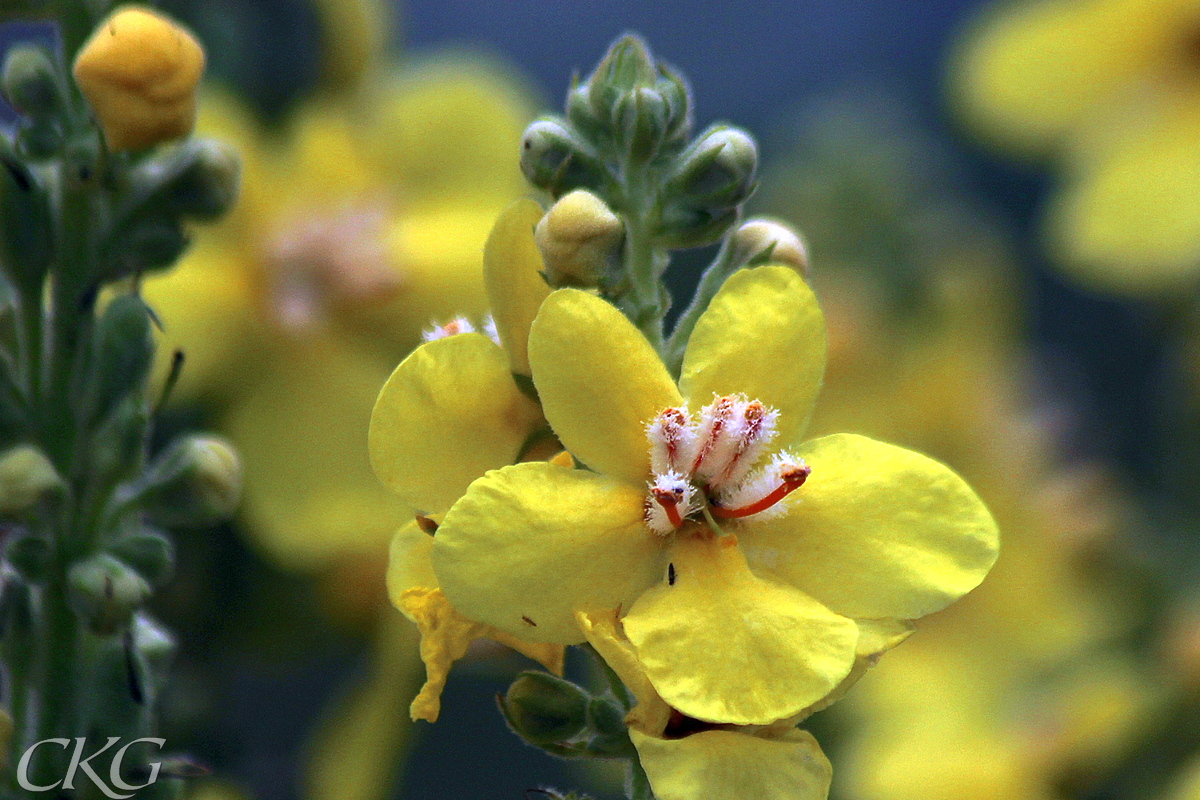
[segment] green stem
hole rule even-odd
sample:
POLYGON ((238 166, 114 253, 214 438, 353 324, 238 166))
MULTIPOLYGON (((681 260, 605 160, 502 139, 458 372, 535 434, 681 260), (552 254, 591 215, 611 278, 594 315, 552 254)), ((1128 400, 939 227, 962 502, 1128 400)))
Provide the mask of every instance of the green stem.
POLYGON ((651 233, 659 200, 657 190, 644 165, 631 164, 626 167, 623 190, 627 208, 625 213, 626 231, 623 256, 624 276, 627 282, 624 295, 618 303, 658 352, 663 352, 663 318, 667 310, 664 304, 661 277, 669 262, 669 253, 657 246, 651 233))
MULTIPOLYGON (((77 619, 67 600, 66 565, 62 557, 42 588, 40 612, 37 621, 37 659, 31 687, 36 723, 32 735, 25 735, 24 748, 49 738, 70 738, 77 735, 75 713, 78 678, 76 656, 79 646, 79 629, 77 619)), ((34 783, 49 784, 62 777, 63 751, 48 746, 38 747, 31 764, 30 775, 42 778, 34 783)), ((29 723, 29 719, 19 720, 14 716, 14 723, 29 723)), ((28 730, 18 727, 18 731, 28 730)))

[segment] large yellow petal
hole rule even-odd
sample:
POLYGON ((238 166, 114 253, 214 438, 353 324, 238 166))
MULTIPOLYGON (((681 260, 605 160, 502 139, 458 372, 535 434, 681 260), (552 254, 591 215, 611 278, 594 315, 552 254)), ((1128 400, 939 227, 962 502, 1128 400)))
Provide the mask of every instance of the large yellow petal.
POLYGON ((999 536, 994 520, 973 490, 948 467, 918 453, 852 434, 837 434, 809 441, 798 452, 813 470, 806 483, 789 498, 790 511, 777 519, 746 524, 743 541, 750 563, 791 583, 840 614, 859 619, 914 619, 941 609, 978 585, 996 560, 999 536))
POLYGON ((1087 155, 1065 190, 1057 195, 1047 219, 1051 244, 1065 267, 1083 282, 1105 289, 1136 293, 1190 290, 1200 277, 1200 156, 1200 99, 1181 104, 1148 124, 1142 117, 1106 134, 1114 144, 1087 155))
POLYGON ((750 571, 733 535, 724 538, 698 537, 684 539, 671 549, 667 580, 645 592, 624 619, 624 627, 653 686, 668 704, 690 717, 712 722, 763 726, 793 716, 830 693, 848 675, 854 663, 859 630, 852 620, 836 615, 797 589, 757 577, 750 571))
POLYGON ((484 277, 493 316, 500 339, 508 353, 513 372, 530 375, 527 345, 530 327, 542 303, 551 291, 541 274, 544 269, 541 255, 533 236, 534 227, 543 215, 541 207, 532 199, 524 198, 509 205, 497 220, 484 248, 484 277))
POLYGON ((572 470, 542 462, 528 462, 493 471, 476 481, 445 517, 434 539, 433 566, 448 597, 463 614, 525 639, 574 645, 586 638, 575 623, 575 612, 628 606, 661 575, 665 540, 644 525, 644 490, 581 470, 572 470))
POLYGON ((562 289, 551 294, 544 302, 529 335, 529 358, 544 413, 564 446, 578 459, 596 471, 636 484, 640 487, 650 476, 649 446, 645 435, 645 426, 660 410, 683 403, 680 394, 657 353, 637 328, 614 306, 581 290, 562 289))
POLYGON ((380 479, 414 509, 428 513, 443 513, 465 492, 469 484, 485 472, 514 462, 538 418, 537 406, 515 386, 504 351, 481 334, 461 334, 423 344, 397 367, 379 394, 371 418, 368 440, 371 462, 380 479))
POLYGON ((813 411, 825 367, 826 337, 823 316, 811 289, 795 271, 778 265, 737 271, 726 282, 698 321, 687 345, 679 386, 693 407, 704 406, 716 395, 743 393, 779 410, 777 441, 785 445, 799 440, 813 411))
POLYGON ((301 340, 276 341, 274 348, 267 351, 260 380, 235 399, 223 417, 221 430, 229 436, 243 460, 245 471, 243 513, 253 540, 279 563, 295 569, 320 568, 333 557, 360 556, 382 559, 395 529, 411 518, 411 513, 372 473, 365 446, 373 400, 389 368, 388 359, 359 342, 330 335, 301 340))
POLYGON ((632 728, 629 733, 657 800, 788 800, 826 800, 831 780, 832 768, 813 736, 805 731, 793 730, 771 737, 762 737, 736 731, 715 730, 702 732, 676 739, 663 739, 646 735, 632 728))
POLYGON ((1044 0, 999 6, 967 40, 956 61, 954 89, 961 109, 978 130, 998 143, 1029 153, 1048 149, 1060 135, 1087 119, 1118 89, 1143 79, 1142 74, 1159 59, 1173 55, 1175 30, 1169 2, 1154 0, 1044 0))

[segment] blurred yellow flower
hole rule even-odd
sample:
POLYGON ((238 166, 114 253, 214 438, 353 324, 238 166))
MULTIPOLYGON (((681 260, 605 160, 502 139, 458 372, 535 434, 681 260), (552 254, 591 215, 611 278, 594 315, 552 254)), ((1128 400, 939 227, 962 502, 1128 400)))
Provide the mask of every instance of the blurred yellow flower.
POLYGON ((1060 156, 1064 179, 1048 210, 1047 232, 1054 253, 1081 281, 1111 290, 1150 293, 1191 289, 1200 275, 1200 104, 1200 3, 1195 0, 1031 0, 1002 6, 983 19, 962 46, 953 74, 955 96, 966 119, 987 139, 1022 154, 1060 156))
POLYGON ((155 9, 134 5, 120 6, 101 23, 76 56, 73 71, 77 83, 96 116, 108 147, 113 151, 143 148, 160 142, 185 136, 193 130, 196 114, 196 87, 204 71, 205 55, 200 44, 191 33, 155 9))
POLYGON ((813 408, 824 363, 824 325, 811 290, 792 269, 772 266, 739 272, 729 279, 697 324, 684 359, 679 389, 641 333, 614 307, 587 292, 560 289, 544 301, 530 333, 528 354, 543 411, 562 444, 594 472, 528 462, 488 472, 449 509, 432 544, 432 565, 446 597, 464 615, 529 640, 567 644, 585 639, 574 614, 616 608, 654 690, 673 708, 693 719, 742 725, 769 725, 794 716, 832 693, 855 667, 860 619, 913 619, 940 609, 978 584, 996 556, 997 533, 991 518, 969 487, 946 467, 911 452, 853 435, 831 436, 796 446, 813 408), (718 536, 695 517, 723 518, 736 534, 718 536), (711 402, 693 422, 684 399, 711 402), (798 455, 770 445, 776 436, 798 455), (741 625, 749 615, 761 624, 741 625))
POLYGON ((245 525, 262 549, 283 565, 304 570, 328 564, 330 559, 369 556, 381 564, 391 535, 411 514, 375 480, 364 452, 371 406, 380 384, 432 323, 484 311, 480 252, 493 218, 522 188, 515 145, 527 115, 518 90, 502 74, 477 64, 442 60, 369 83, 359 94, 326 94, 306 103, 278 133, 261 128, 227 96, 207 100, 200 130, 235 144, 244 161, 243 195, 233 213, 219 225, 198 235, 194 248, 175 271, 147 281, 145 293, 165 322, 164 362, 175 346, 187 353, 180 393, 215 400, 222 411, 220 426, 242 454, 246 468, 245 525))

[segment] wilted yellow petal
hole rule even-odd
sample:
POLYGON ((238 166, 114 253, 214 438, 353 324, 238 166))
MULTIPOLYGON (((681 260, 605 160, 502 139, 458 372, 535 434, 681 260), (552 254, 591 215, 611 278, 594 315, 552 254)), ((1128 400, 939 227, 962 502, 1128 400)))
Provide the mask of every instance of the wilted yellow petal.
POLYGON ((602 299, 579 290, 562 288, 545 300, 532 328, 529 341, 529 357, 543 410, 560 441, 575 457, 594 470, 641 486, 650 476, 649 448, 644 427, 663 408, 680 405, 683 400, 657 353, 637 328, 616 308, 602 299))
POLYGON ((542 462, 527 462, 491 472, 476 481, 446 515, 434 539, 433 564, 444 590, 462 613, 528 640, 573 644, 586 639, 575 623, 575 611, 626 607, 662 574, 665 539, 649 531, 644 524, 644 490, 587 471, 566 469, 542 462))
POLYGON ((918 453, 852 434, 836 434, 809 441, 798 450, 813 471, 805 484, 789 498, 790 509, 784 517, 747 524, 742 538, 750 563, 787 581, 839 613, 857 619, 915 619, 941 609, 978 585, 996 559, 999 541, 995 522, 975 492, 950 468, 918 453))
POLYGON ((539 417, 536 405, 515 386, 504 351, 481 334, 461 334, 423 344, 398 366, 384 386, 372 412, 368 439, 371 461, 377 476, 412 508, 427 513, 444 513, 466 490, 468 485, 485 471, 513 463, 539 417))
POLYGON ((655 795, 660 800, 821 800, 827 798, 832 772, 831 766, 814 738, 807 731, 793 730, 767 738, 740 732, 719 730, 705 731, 676 739, 665 739, 648 736, 632 728, 630 734, 655 795))
POLYGON ((829 694, 848 675, 854 662, 858 630, 853 621, 835 614, 797 589, 759 578, 750 571, 733 535, 722 538, 686 538, 671 548, 667 579, 644 593, 624 619, 625 630, 654 688, 670 706, 689 716, 706 721, 744 725, 766 725, 792 716, 829 694))
POLYGON ((624 634, 616 609, 597 612, 578 612, 576 616, 577 623, 590 643, 637 700, 637 704, 625 720, 630 726, 650 735, 661 735, 672 714, 672 710, 661 698, 649 680, 637 656, 636 650, 624 634))
POLYGON ((464 656, 472 641, 479 638, 491 638, 509 646, 542 663, 557 674, 562 674, 563 650, 561 646, 520 641, 482 623, 466 618, 453 607, 440 589, 417 588, 406 591, 400 599, 399 607, 406 616, 416 621, 421 634, 420 653, 426 669, 426 681, 410 708, 412 718, 436 722, 440 712, 440 697, 453 663, 464 656))
POLYGON ((722 396, 741 392, 779 410, 777 441, 784 447, 799 440, 810 419, 825 368, 826 335, 823 316, 811 289, 793 269, 779 266, 767 266, 735 272, 725 283, 697 323, 688 343, 678 386, 694 409, 709 403, 715 393, 722 396))
POLYGON ((500 339, 509 356, 512 372, 530 375, 527 345, 530 327, 550 289, 541 274, 544 269, 541 256, 533 237, 534 227, 542 215, 541 207, 532 199, 524 198, 509 205, 497 220, 484 248, 484 277, 493 316, 500 339))

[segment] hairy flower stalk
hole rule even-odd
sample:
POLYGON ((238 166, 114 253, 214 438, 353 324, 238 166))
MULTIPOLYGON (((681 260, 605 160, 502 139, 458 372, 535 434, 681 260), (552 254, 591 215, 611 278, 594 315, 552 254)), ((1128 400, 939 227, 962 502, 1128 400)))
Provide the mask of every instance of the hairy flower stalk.
MULTIPOLYGON (((184 222, 216 218, 232 204, 237 182, 237 160, 218 144, 188 140, 195 112, 194 90, 203 69, 204 52, 188 32, 153 9, 125 5, 109 14, 106 3, 60 3, 61 50, 53 53, 33 44, 10 48, 3 70, 5 97, 22 114, 15 130, 0 132, 0 260, 4 282, 15 301, 9 317, 15 327, 0 334, 0 511, 5 525, 0 650, 7 676, 4 696, 13 724, 4 796, 43 796, 30 787, 55 787, 64 779, 70 752, 44 740, 88 737, 89 753, 114 736, 123 743, 155 735, 154 703, 174 647, 169 634, 141 608, 173 571, 173 547, 165 532, 173 527, 209 525, 231 513, 240 492, 240 464, 227 443, 211 437, 182 437, 153 454, 148 446, 160 397, 148 384, 155 345, 153 312, 138 295, 141 275, 170 266, 188 244, 184 222)), ((162 754, 145 747, 124 756, 122 783, 141 785, 149 761, 162 754)), ((178 781, 166 775, 137 791, 138 798, 175 797, 178 781)))
POLYGON ((840 698, 881 656, 912 633, 912 620, 941 609, 978 585, 997 557, 997 526, 975 493, 947 466, 901 448, 849 434, 803 439, 825 368, 825 325, 808 277, 803 240, 778 220, 738 221, 754 185, 756 146, 748 133, 718 124, 692 138, 690 94, 681 76, 653 59, 642 40, 628 35, 615 43, 590 77, 571 88, 564 116, 544 116, 525 130, 521 166, 530 182, 550 195, 546 211, 527 201, 512 206, 496 224, 485 255, 485 272, 499 345, 465 319, 443 324, 393 372, 374 408, 369 446, 375 471, 428 525, 409 524, 395 536, 388 572, 392 601, 421 628, 427 679, 412 715, 434 721, 447 670, 473 637, 488 636, 529 652, 553 670, 563 663, 554 648, 586 644, 599 656, 608 687, 596 693, 540 673, 526 673, 499 701, 510 727, 527 742, 559 756, 629 759, 627 791, 634 800, 824 800, 831 770, 815 738, 795 725, 840 698), (664 326, 670 298, 663 281, 673 250, 720 242, 720 249, 672 331, 664 326))

